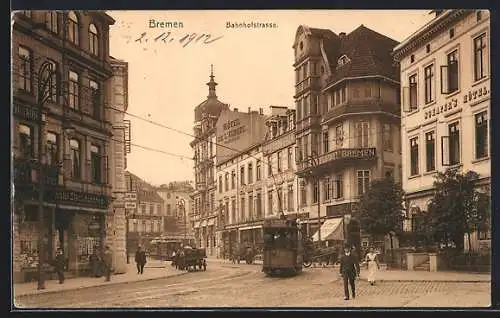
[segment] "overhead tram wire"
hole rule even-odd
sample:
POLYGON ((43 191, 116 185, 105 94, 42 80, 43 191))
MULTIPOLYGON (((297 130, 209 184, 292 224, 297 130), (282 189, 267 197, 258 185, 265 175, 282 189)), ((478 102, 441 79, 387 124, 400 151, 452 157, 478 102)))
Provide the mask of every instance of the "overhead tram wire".
MULTIPOLYGON (((194 138, 202 141, 211 142, 208 138, 202 138, 189 133, 184 132, 166 125, 156 122, 150 119, 146 118, 130 113, 126 111, 109 106, 106 106, 109 108, 119 112, 149 123, 172 131, 194 138)), ((212 142, 214 144, 232 151, 235 151, 236 153, 234 157, 243 155, 242 151, 231 147, 220 144, 216 142, 212 142)), ((279 193, 276 189, 278 198, 280 211, 282 216, 284 216, 282 208, 282 199, 279 193)), ((273 182, 276 188, 277 183, 276 176, 273 172, 271 175, 273 182)), ((262 162, 265 161, 251 154, 246 154, 250 157, 262 162)), ((273 170, 280 167, 274 167, 271 163, 265 162, 263 163, 268 166, 273 170)), ((225 169, 221 169, 224 171, 225 169)))

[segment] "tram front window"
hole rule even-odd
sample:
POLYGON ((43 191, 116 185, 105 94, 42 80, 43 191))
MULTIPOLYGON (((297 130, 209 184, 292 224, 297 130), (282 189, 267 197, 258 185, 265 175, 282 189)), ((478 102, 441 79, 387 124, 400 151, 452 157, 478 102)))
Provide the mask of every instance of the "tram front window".
POLYGON ((291 249, 296 248, 297 233, 298 232, 290 229, 274 229, 265 231, 264 236, 264 250, 275 249, 291 249))

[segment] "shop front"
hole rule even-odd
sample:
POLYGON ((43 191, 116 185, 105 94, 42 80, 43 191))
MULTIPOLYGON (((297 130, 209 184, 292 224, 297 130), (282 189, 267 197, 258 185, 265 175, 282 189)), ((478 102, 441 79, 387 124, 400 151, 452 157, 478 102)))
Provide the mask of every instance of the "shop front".
POLYGON ((105 229, 108 198, 103 195, 91 194, 59 189, 49 189, 44 196, 43 228, 41 226, 38 213, 38 203, 33 199, 36 195, 35 191, 16 192, 15 210, 13 232, 13 250, 14 280, 19 281, 26 280, 31 273, 36 271, 39 258, 38 247, 39 238, 42 236, 43 251, 42 262, 53 266, 58 247, 62 249, 66 258, 69 275, 82 276, 88 274, 89 264, 89 256, 96 247, 100 251, 105 238, 105 229))

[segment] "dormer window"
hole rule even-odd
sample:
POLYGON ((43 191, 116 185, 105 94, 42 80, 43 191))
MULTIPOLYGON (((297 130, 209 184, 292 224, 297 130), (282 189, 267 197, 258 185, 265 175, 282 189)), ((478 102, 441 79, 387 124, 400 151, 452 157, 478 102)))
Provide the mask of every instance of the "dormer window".
POLYGON ((346 55, 342 55, 338 60, 338 67, 340 67, 350 62, 350 60, 346 55))

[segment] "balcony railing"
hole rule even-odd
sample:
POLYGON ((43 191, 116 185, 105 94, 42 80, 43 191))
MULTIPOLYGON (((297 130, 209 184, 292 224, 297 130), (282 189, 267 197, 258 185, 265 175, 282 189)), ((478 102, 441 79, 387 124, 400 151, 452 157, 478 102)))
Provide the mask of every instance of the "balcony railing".
MULTIPOLYGON (((36 184, 37 182, 40 168, 40 164, 32 159, 16 158, 14 160, 14 180, 15 184, 24 185, 36 184)), ((44 173, 45 185, 50 186, 57 186, 59 182, 59 177, 60 165, 49 165, 43 164, 44 173)))
POLYGON ((39 120, 40 113, 39 109, 35 107, 27 106, 16 103, 13 106, 13 115, 24 119, 28 121, 34 122, 39 120))
POLYGON ((304 80, 296 84, 296 95, 299 95, 303 92, 309 89, 314 89, 319 83, 319 77, 309 77, 304 80))
POLYGON ((300 121, 297 121, 296 127, 296 131, 300 131, 304 129, 312 126, 319 125, 321 121, 321 116, 319 115, 309 115, 304 119, 300 121))

